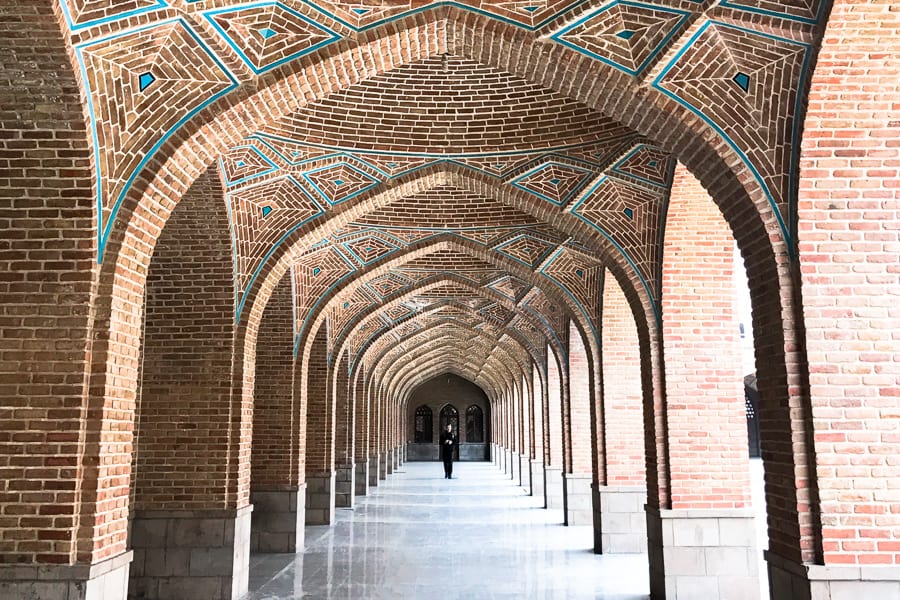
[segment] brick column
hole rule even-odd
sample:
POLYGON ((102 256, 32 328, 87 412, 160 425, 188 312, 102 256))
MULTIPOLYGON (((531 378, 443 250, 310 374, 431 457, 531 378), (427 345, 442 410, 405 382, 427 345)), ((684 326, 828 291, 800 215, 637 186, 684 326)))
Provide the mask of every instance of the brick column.
POLYGON ((253 444, 251 458, 251 486, 250 499, 254 507, 251 522, 251 552, 282 553, 302 551, 304 545, 305 491, 303 456, 299 448, 300 438, 305 435, 305 412, 301 412, 299 398, 294 396, 293 309, 292 287, 289 272, 276 287, 267 305, 260 322, 258 338, 265 341, 257 345, 253 419, 253 444))
POLYGON ((565 406, 567 413, 565 421, 569 430, 567 452, 566 468, 563 479, 564 489, 564 524, 569 525, 593 525, 592 494, 592 451, 593 447, 591 432, 591 380, 587 352, 581 335, 573 322, 569 320, 568 333, 568 401, 565 406))
POLYGON ((353 405, 353 396, 350 389, 348 354, 346 352, 336 359, 333 371, 333 383, 335 402, 335 503, 336 507, 352 507, 355 493, 354 486, 355 469, 354 462, 354 453, 355 409, 353 405))
POLYGON ((533 397, 532 402, 533 423, 532 428, 532 452, 531 465, 532 495, 536 495, 542 498, 546 498, 544 470, 545 463, 544 450, 544 406, 546 402, 545 390, 538 365, 534 364, 531 373, 533 397))
POLYGON ((858 2, 835 0, 811 85, 802 149, 799 200, 799 252, 816 465, 815 470, 822 529, 820 556, 804 556, 802 563, 786 552, 771 550, 767 555, 773 598, 791 593, 793 598, 833 600, 873 598, 892 600, 900 599, 900 491, 897 486, 900 476, 900 331, 900 145, 900 76, 898 45, 900 18, 896 3, 884 1, 858 2))
POLYGON ((335 397, 332 391, 328 356, 327 329, 323 323, 314 340, 305 351, 307 355, 303 359, 304 367, 300 377, 302 386, 301 393, 307 407, 306 466, 306 525, 314 525, 333 524, 335 507, 335 469, 334 462, 335 440, 335 397))
POLYGON ((651 593, 655 597, 671 599, 702 598, 711 600, 759 593, 753 514, 750 508, 748 448, 733 277, 733 238, 723 218, 697 180, 681 165, 676 170, 668 210, 664 253, 662 303, 667 432, 670 479, 670 507, 648 506, 647 519, 651 593))
POLYGON ((253 364, 245 355, 240 326, 235 333, 231 240, 218 174, 212 167, 193 184, 173 212, 158 241, 148 274, 143 362, 133 466, 133 511, 131 538, 134 555, 129 594, 149 598, 235 600, 246 592, 248 583, 251 508, 249 504, 250 450, 253 374, 243 375, 244 364, 253 364))
POLYGON ((562 435, 563 423, 561 375, 555 358, 548 347, 547 372, 547 408, 548 416, 546 425, 548 446, 545 452, 545 492, 546 508, 551 509, 564 509, 563 482, 563 440, 562 435))
POLYGON ((595 551, 602 553, 643 553, 647 549, 645 512, 646 494, 641 377, 641 364, 638 334, 633 314, 616 279, 607 273, 604 279, 602 318, 603 421, 605 446, 602 452, 604 479, 596 484, 594 490, 595 538, 595 551))
POLYGON ((354 445, 355 461, 355 494, 361 496, 367 495, 369 480, 370 458, 370 414, 368 398, 364 379, 358 368, 354 378, 355 383, 354 387, 355 423, 355 441, 354 445))

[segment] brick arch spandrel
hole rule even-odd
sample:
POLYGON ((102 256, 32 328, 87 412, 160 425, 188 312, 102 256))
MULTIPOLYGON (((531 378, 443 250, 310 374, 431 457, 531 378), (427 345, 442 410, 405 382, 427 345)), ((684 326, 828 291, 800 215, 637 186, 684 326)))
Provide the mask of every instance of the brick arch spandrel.
MULTIPOLYGON (((799 350, 788 355, 788 376, 802 391, 789 400, 798 413, 791 430, 806 433, 810 497, 797 497, 798 505, 808 502, 814 516, 819 509, 823 528, 804 523, 800 530, 800 559, 808 563, 875 569, 900 562, 899 532, 896 526, 897 496, 881 490, 893 487, 900 474, 896 460, 900 427, 896 418, 900 402, 900 313, 896 310, 900 287, 900 271, 897 266, 900 253, 900 172, 900 150, 896 141, 900 138, 900 55, 898 51, 899 14, 895 3, 883 0, 864 2, 835 0, 822 44, 819 63, 813 75, 801 151, 799 219, 799 255, 801 288, 794 299, 794 312, 785 316, 795 334, 799 350)), ((780 556, 797 562, 797 547, 776 550, 780 556)), ((760 364, 758 378, 761 396, 767 369, 760 364)))
MULTIPOLYGON (((444 359, 447 350, 433 349, 417 357, 416 366, 411 368, 416 372, 398 373, 398 377, 403 379, 394 384, 391 380, 385 382, 385 389, 398 397, 404 397, 415 387, 428 378, 422 379, 426 374, 430 377, 452 369, 457 374, 475 383, 484 389, 494 391, 503 387, 503 374, 490 371, 485 372, 480 368, 464 368, 457 364, 453 364, 444 359)), ((453 348, 462 353, 465 349, 461 346, 453 348)))
POLYGON ((126 508, 102 499, 96 482, 102 478, 116 492, 127 495, 128 476, 116 470, 129 459, 131 433, 117 430, 118 409, 103 406, 84 392, 91 375, 90 358, 94 321, 104 317, 95 311, 96 277, 96 245, 89 230, 96 229, 91 186, 89 135, 85 126, 77 82, 51 2, 2 1, 0 11, 4 16, 0 34, 0 58, 6 74, 0 97, 5 113, 0 151, 4 157, 4 178, 0 193, 0 261, 2 273, 0 311, 5 333, 0 337, 0 369, 5 380, 0 392, 0 418, 7 441, 0 450, 7 480, 26 479, 24 467, 39 467, 41 486, 73 493, 42 492, 53 514, 40 510, 31 487, 4 488, 4 511, 8 517, 0 527, 0 563, 86 564, 125 552, 126 508), (110 456, 115 465, 101 464, 100 456, 110 456), (79 419, 84 412, 93 415, 89 421, 79 419), (27 420, 15 415, 27 408, 27 420), (102 533, 108 523, 112 524, 108 534, 102 533), (20 524, 21 518, 30 521, 27 527, 20 524))

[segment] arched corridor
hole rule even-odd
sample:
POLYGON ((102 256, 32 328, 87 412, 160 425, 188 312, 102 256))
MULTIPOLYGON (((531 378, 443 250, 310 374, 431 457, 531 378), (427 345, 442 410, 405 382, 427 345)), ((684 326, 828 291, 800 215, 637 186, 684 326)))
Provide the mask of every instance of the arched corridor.
MULTIPOLYGON (((0 600, 241 600, 269 554, 315 563, 320 544, 360 515, 391 505, 389 489, 423 500, 400 476, 436 465, 443 437, 462 473, 503 472, 537 513, 559 515, 559 539, 589 529, 596 570, 643 556, 646 588, 653 600, 745 600, 768 588, 770 600, 900 600, 900 312, 900 10, 888 0, 0 0, 0 600)), ((568 584, 545 572, 533 590, 568 584)), ((590 570, 597 589, 613 585, 590 570)))

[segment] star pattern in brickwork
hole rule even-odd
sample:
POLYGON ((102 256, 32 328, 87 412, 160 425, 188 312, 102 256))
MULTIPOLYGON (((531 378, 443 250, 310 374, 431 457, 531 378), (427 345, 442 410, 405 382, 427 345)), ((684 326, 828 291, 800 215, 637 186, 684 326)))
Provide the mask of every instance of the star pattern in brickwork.
POLYGON ((375 278, 368 282, 366 285, 381 298, 383 299, 409 287, 413 282, 395 272, 390 272, 386 274, 375 278))
POLYGON ((374 235, 371 235, 343 243, 344 247, 358 260, 365 266, 396 251, 399 248, 394 244, 374 235))
MULTIPOLYGON (((294 270, 298 312, 303 319, 322 297, 349 274, 353 273, 355 269, 349 259, 344 256, 334 247, 329 247, 304 256, 295 262, 294 270)), ((298 331, 303 329, 298 325, 298 331)))
POLYGON ((375 300, 367 294, 365 289, 361 286, 355 287, 350 295, 339 298, 338 302, 332 305, 330 316, 331 321, 332 335, 335 338, 343 333, 348 323, 357 316, 376 304, 375 300))
POLYGON ((259 149, 253 144, 232 147, 220 160, 221 169, 227 187, 232 187, 278 171, 278 166, 259 149))
POLYGON ((501 244, 495 248, 496 251, 524 264, 534 270, 553 249, 554 245, 546 241, 531 236, 526 234, 521 234, 501 244))
POLYGON ((668 188, 671 184, 671 178, 674 167, 674 160, 671 156, 659 148, 645 144, 641 144, 636 147, 614 165, 611 170, 615 173, 632 177, 640 181, 664 188, 668 188))
POLYGON ((529 284, 513 276, 504 276, 499 279, 489 284, 488 287, 496 291, 513 302, 517 302, 522 298, 529 288, 529 284))
POLYGON ((603 264, 579 252, 563 247, 551 259, 542 269, 542 273, 550 278, 571 294, 585 312, 587 317, 594 323, 598 322, 600 305, 599 298, 602 287, 603 264))

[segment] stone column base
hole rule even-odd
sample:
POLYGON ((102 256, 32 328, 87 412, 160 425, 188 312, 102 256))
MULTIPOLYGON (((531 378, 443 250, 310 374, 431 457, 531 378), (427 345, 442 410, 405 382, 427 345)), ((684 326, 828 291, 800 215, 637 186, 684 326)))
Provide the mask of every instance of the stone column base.
POLYGON ((499 466, 499 456, 498 445, 492 442, 490 445, 491 461, 495 466, 499 466))
POLYGON ((392 452, 393 462, 393 466, 395 471, 399 469, 401 462, 400 457, 401 451, 399 447, 395 447, 392 452))
POLYGON ((385 480, 389 472, 387 464, 387 452, 383 453, 380 453, 378 457, 378 466, 379 468, 378 472, 378 476, 380 480, 385 480))
POLYGON ((250 500, 254 507, 251 520, 250 552, 263 553, 293 553, 302 552, 304 548, 306 485, 305 483, 290 489, 276 489, 252 488, 250 494, 250 500))
POLYGON ((134 553, 129 551, 103 561, 90 565, 0 565, 0 598, 54 600, 126 600, 128 594, 129 568, 134 553))
POLYGON ((371 487, 377 487, 379 478, 379 459, 378 454, 369 458, 369 472, 368 485, 371 487))
POLYGON ((328 473, 306 474, 306 525, 328 525, 334 522, 336 477, 334 472, 328 473))
POLYGON ((354 485, 355 467, 353 463, 350 463, 336 467, 335 476, 335 507, 352 508, 353 504, 353 499, 355 494, 354 485))
POLYGON ((511 479, 514 478, 514 466, 516 463, 515 457, 515 453, 510 449, 506 449, 504 459, 504 473, 508 475, 511 479))
POLYGON ((758 598, 760 593, 753 512, 749 509, 717 510, 662 510, 646 507, 651 597, 655 600, 748 600, 758 598))
POLYGON ((137 512, 132 522, 132 544, 134 557, 128 597, 149 598, 163 598, 167 600, 194 600, 201 598, 212 600, 236 600, 248 592, 252 506, 247 506, 236 510, 214 511, 149 511, 137 512))
POLYGON ((569 526, 592 525, 593 521, 592 490, 591 491, 592 475, 584 474, 564 473, 562 476, 563 482, 564 524, 569 526))
POLYGON ((360 459, 355 466, 355 495, 360 496, 365 496, 367 493, 369 482, 369 465, 370 459, 360 459))
POLYGON ((600 554, 634 554, 647 552, 646 518, 644 508, 646 501, 646 489, 642 486, 599 486, 593 483, 592 490, 594 517, 594 552, 600 554))
POLYGON ((803 564, 798 564, 766 551, 765 555, 769 577, 770 596, 772 600, 787 598, 794 600, 900 600, 900 567, 891 565, 838 565, 830 566, 803 564))
POLYGON ((394 470, 394 461, 393 450, 387 450, 384 455, 385 461, 386 471, 386 475, 392 474, 394 470))
POLYGON ((545 467, 544 468, 545 494, 545 507, 548 509, 564 509, 564 498, 562 474, 562 469, 558 467, 545 467))
POLYGON ((519 461, 520 480, 519 484, 530 496, 532 492, 532 483, 530 463, 531 462, 528 456, 523 454, 524 455, 520 455, 519 461))
MULTIPOLYGON (((546 499, 543 460, 530 460, 531 482, 531 495, 540 497, 546 499)), ((544 506, 546 509, 546 501, 544 506)))
POLYGON ((510 451, 509 463, 510 467, 509 471, 511 479, 518 484, 521 480, 520 465, 520 454, 514 451, 510 451))

